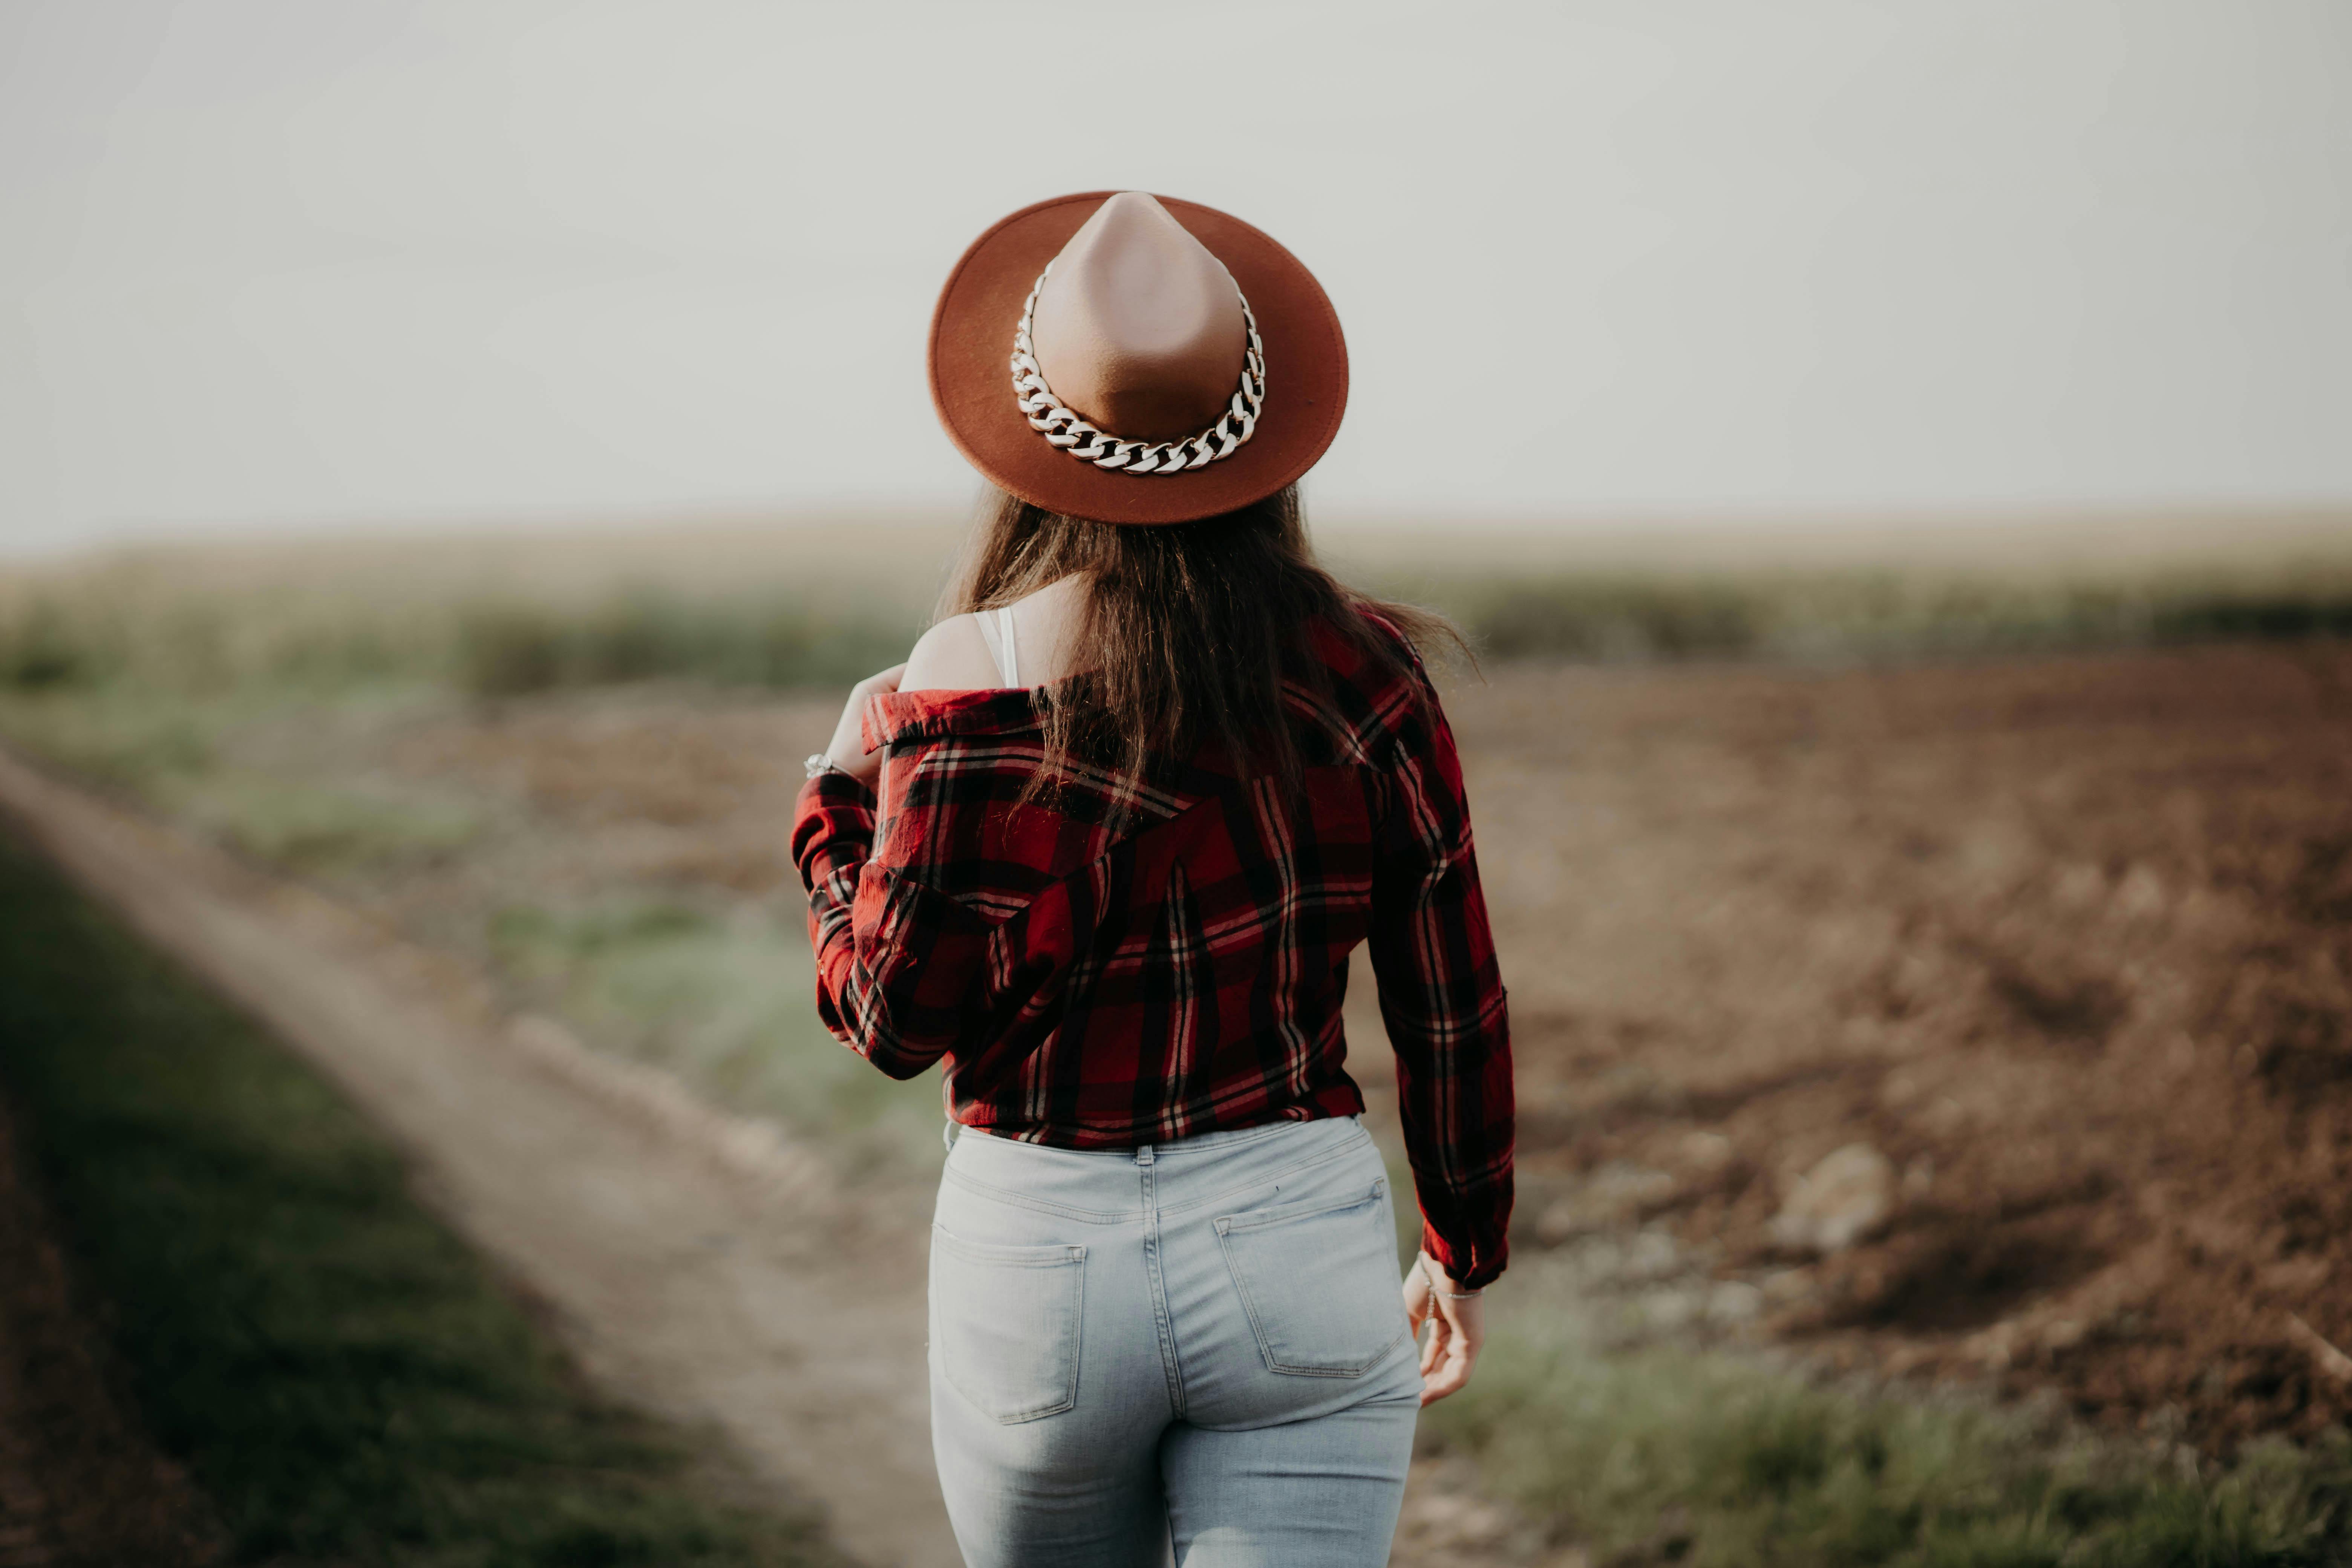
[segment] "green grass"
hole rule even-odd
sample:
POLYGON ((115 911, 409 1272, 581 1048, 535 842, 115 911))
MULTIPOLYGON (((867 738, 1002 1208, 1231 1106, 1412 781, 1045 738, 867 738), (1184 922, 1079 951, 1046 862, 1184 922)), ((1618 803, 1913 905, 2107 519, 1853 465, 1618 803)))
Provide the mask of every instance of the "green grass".
POLYGON ((1475 1456, 1485 1485, 1544 1523, 1558 1539, 1590 1542, 1602 1563, 1683 1562, 1703 1568, 2294 1568, 2352 1563, 2352 1445, 2341 1437, 2306 1451, 2281 1443, 2250 1446, 2229 1468, 2200 1464, 2184 1450, 2091 1438, 2054 1419, 1952 1395, 1833 1387, 1722 1352, 1605 1348, 1579 1331, 1571 1317, 1525 1310, 1499 1323, 1470 1388, 1426 1413, 1422 1440, 1433 1448, 1475 1456))
POLYGON ((563 687, 606 685, 653 679, 688 679, 722 686, 845 686, 903 659, 919 628, 910 620, 836 613, 793 599, 694 602, 666 595, 633 591, 586 607, 569 610, 521 601, 469 605, 461 609, 457 623, 457 679, 478 696, 510 696, 563 687))
POLYGON ((540 992, 555 1010, 602 1048, 652 1062, 720 1104, 772 1118, 793 1131, 817 1139, 851 1179, 923 1168, 937 1156, 942 1114, 937 1080, 893 1081, 835 1040, 815 1017, 813 963, 804 940, 765 909, 720 913, 677 901, 637 900, 562 911, 524 904, 504 909, 491 922, 490 951, 499 973, 540 992))
POLYGON ((48 689, 28 693, 0 690, 0 736, 91 783, 126 792, 226 847, 295 873, 360 873, 443 859, 467 847, 482 826, 481 805, 412 781, 371 776, 342 778, 324 773, 339 761, 334 738, 446 700, 415 686, 359 687, 332 697, 267 689, 183 695, 111 682, 94 689, 48 689), (298 755, 299 768, 278 759, 298 755))
POLYGON ((1483 657, 1607 662, 1660 661, 1699 658, 1872 660, 2352 635, 2352 567, 2338 560, 2252 575, 2030 581, 1981 576, 1843 572, 1790 572, 1399 576, 1381 585, 1396 596, 1435 605, 1455 616, 1483 657))
POLYGON ((656 679, 773 688, 845 685, 903 658, 920 625, 904 605, 845 608, 798 592, 745 591, 695 597, 628 586, 578 603, 462 594, 446 600, 373 602, 359 584, 335 592, 174 590, 170 584, 99 578, 0 596, 0 690, 23 696, 131 689, 201 703, 225 693, 263 691, 310 698, 363 689, 419 685, 487 699, 656 679))
MULTIPOLYGON (((182 589, 164 577, 99 574, 0 595, 0 691, 18 696, 129 690, 199 701, 226 691, 320 695, 383 686, 417 686, 487 699, 655 679, 757 687, 840 686, 903 658, 920 625, 912 605, 854 593, 839 603, 814 586, 756 586, 699 595, 625 584, 589 599, 460 592, 442 597, 370 594, 370 584, 182 589)), ((2352 635, 2352 563, 2338 556, 2235 574, 2011 576, 1873 571, 1426 571, 1376 574, 1370 585, 1452 613, 1487 657, 1611 660, 1737 657, 1895 658, 1964 653, 2352 635)))
POLYGON ((131 1376, 139 1403, 164 1449, 184 1459, 233 1535, 235 1562, 435 1565, 781 1564, 834 1561, 803 1526, 718 1500, 709 1474, 676 1436, 590 1397, 520 1304, 411 1196, 400 1161, 348 1106, 250 1025, 132 942, 14 842, 0 840, 0 1082, 18 1103, 31 1156, 131 1376))
POLYGON ((299 873, 359 872, 390 866, 442 860, 461 850, 480 827, 478 814, 458 804, 373 787, 299 781, 253 768, 223 768, 165 792, 162 803, 200 833, 275 866, 299 873))
POLYGON ((130 685, 117 684, 97 689, 47 686, 28 691, 0 688, 0 732, 32 752, 91 781, 121 787, 142 789, 158 781, 201 774, 216 765, 222 741, 251 707, 230 697, 204 701, 162 694, 130 685))

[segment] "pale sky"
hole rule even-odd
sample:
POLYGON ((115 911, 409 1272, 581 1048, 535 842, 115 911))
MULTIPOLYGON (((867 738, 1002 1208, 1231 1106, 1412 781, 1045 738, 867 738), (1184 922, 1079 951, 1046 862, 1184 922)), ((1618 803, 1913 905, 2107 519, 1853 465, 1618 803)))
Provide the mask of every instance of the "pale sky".
POLYGON ((0 547, 34 550, 158 531, 358 528, 966 504, 976 487, 930 416, 920 356, 932 296, 969 238, 1012 207, 1073 189, 1140 187, 1212 203, 1268 229, 1319 274, 1349 334, 1355 382, 1346 426, 1308 490, 1320 516, 1433 514, 1572 528, 1634 516, 1768 517, 2352 501, 2352 6, 2340 0, 1661 1, 1507 5, 1087 5, 310 0, 0 0, 0 547))

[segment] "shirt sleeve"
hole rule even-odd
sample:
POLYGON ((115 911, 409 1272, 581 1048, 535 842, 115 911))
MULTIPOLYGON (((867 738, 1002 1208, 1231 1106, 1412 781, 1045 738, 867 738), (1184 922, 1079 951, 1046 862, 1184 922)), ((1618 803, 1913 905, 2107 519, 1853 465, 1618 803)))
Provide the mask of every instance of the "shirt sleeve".
POLYGON ((874 858, 878 804, 871 789, 843 773, 824 772, 807 783, 798 799, 791 847, 808 895, 819 1015, 828 1030, 893 1079, 914 1078, 933 1064, 966 1032, 989 937, 988 924, 966 906, 890 868, 874 858))
POLYGON ((1461 1285, 1475 1289, 1496 1278, 1506 1267, 1513 1192, 1514 1100, 1507 1012, 1481 887, 1455 742, 1433 694, 1427 691, 1424 715, 1408 722, 1387 781, 1387 798, 1375 874, 1370 947, 1384 1022, 1395 1052, 1404 1133, 1424 1223, 1423 1248, 1461 1285))

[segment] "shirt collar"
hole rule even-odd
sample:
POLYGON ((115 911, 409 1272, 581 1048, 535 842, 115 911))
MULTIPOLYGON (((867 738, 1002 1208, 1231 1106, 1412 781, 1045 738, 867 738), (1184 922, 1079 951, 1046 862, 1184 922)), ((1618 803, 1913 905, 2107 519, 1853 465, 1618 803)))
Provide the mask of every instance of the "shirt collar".
POLYGON ((930 740, 951 734, 997 734, 1035 730, 1039 721, 1032 690, 1024 689, 992 689, 971 690, 923 690, 880 693, 870 699, 862 719, 862 737, 870 751, 905 741, 930 740))

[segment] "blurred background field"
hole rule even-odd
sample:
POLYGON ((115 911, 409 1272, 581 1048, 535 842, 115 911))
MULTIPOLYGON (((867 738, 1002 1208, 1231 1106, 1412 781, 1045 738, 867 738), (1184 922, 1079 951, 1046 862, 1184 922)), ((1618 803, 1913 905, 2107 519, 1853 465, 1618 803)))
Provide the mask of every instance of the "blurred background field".
MULTIPOLYGON (((1621 1562, 2316 1563, 2351 1523, 2340 1432, 2352 1395, 2327 1352, 2352 1341, 2340 1280, 2352 1226, 2352 531, 2336 518, 1995 536, 1785 536, 1775 552, 1669 531, 1570 548, 1506 536, 1461 539, 1440 558, 1409 537, 1341 529, 1326 548, 1350 579, 1454 613, 1484 661, 1444 676, 1470 778, 1520 1048, 1522 1199, 1492 1377, 1432 1415, 1425 1465, 1451 1486, 1409 1511, 1400 1561, 1552 1562, 1568 1542, 1621 1562)), ((812 1139, 857 1180, 917 1208, 938 1147, 937 1084, 885 1080, 815 1026, 800 894, 783 845, 802 755, 823 742, 848 680, 902 658, 952 559, 954 529, 879 518, 839 529, 128 551, 12 574, 0 602, 0 738, 479 967, 521 1011, 554 1016, 595 1049, 663 1068, 711 1100, 812 1139)), ((1355 1061, 1398 1154, 1368 974, 1350 1010, 1355 1061)))
MULTIPOLYGON (((806 957, 782 840, 801 756, 822 742, 843 687, 902 658, 950 574, 961 530, 936 520, 870 515, 834 524, 125 547, 0 574, 0 737, 82 778, 125 794, 227 847, 379 910, 399 925, 480 961, 611 1048, 667 1064, 729 1102, 833 1133, 910 1100, 839 1053, 808 1016, 806 957)), ((1918 680, 2000 691, 2021 658, 2169 652, 2210 645, 2328 646, 2352 630, 2352 518, 2290 514, 1865 532, 1656 530, 1576 540, 1466 531, 1438 552, 1412 531, 1339 529, 1325 552, 1349 581, 1449 612, 1494 680, 1457 659, 1444 669, 1469 746, 1540 756, 1514 837, 1547 837, 1580 784, 1572 761, 1598 740, 1572 699, 1524 711, 1519 698, 1614 671, 1607 690, 1688 668, 1689 682, 1656 686, 1661 715, 1741 665, 1780 671, 1801 688, 1842 674, 1941 670, 1918 680)), ((1566 937, 1532 932, 1521 965, 1581 963, 1566 937)), ((1637 700, 1613 722, 1656 729, 1637 700)), ((1668 949, 1690 935, 1664 927, 1647 934, 1668 949)))
MULTIPOLYGON (((234 689, 333 695, 362 688, 443 689, 485 699, 662 679, 771 689, 842 682, 900 655, 942 590, 961 529, 933 521, 852 514, 835 521, 576 535, 515 534, 128 547, 16 566, 0 575, 0 688, 18 696, 142 691, 198 699, 234 689)), ((2189 516, 1837 529, 1588 531, 1576 535, 1348 527, 1324 538, 1324 552, 1350 582, 1446 610, 1485 657, 1634 662, 1717 657, 1847 661, 2322 635, 2352 631, 2352 516, 2320 511, 2233 517, 2189 516)))
MULTIPOLYGON (((2352 1552, 2352 739, 2351 11, 2334 0, 1399 5, 1099 8, 1058 29, 966 3, 26 4, 0 16, 0 767, 26 816, 114 803, 115 910, 209 909, 148 933, 183 958, 255 922, 268 963, 205 971, 226 992, 465 993, 489 1020, 437 1066, 456 1081, 523 1039, 680 1108, 772 1121, 869 1205, 872 1253, 845 1262, 804 1205, 779 1199, 725 1251, 542 1201, 500 1237, 471 1230, 449 1143, 496 1142, 452 1110, 394 1156, 390 1102, 313 1084, 238 1023, 0 847, 0 1562, 71 1553, 22 1518, 28 1455, 110 1421, 253 1562, 282 1513, 334 1561, 565 1563, 760 1558, 698 1480, 698 1455, 729 1449, 782 1491, 894 1477, 927 1564, 950 1552, 921 1461, 919 1327, 910 1285, 939 1147, 938 1081, 887 1081, 818 1028, 788 817, 848 681, 897 660, 932 612, 974 483, 928 406, 924 323, 959 252, 1002 215, 1059 192, 1139 188, 1202 201, 1265 227, 1316 272, 1350 345, 1347 416, 1306 490, 1326 558, 1361 586, 1449 610, 1479 655, 1440 674, 1467 773, 1519 1049, 1521 1197, 1488 1372, 1425 1420, 1399 1568, 1595 1568, 1595 1564, 2343 1564, 2352 1552), (767 1268, 872 1308, 867 1359, 834 1382, 767 1268), (175 1364, 255 1368, 257 1394, 220 1418, 171 1379, 175 1364), (577 1502, 575 1534, 489 1521, 509 1482, 577 1502), (808 1416, 866 1372, 893 1421, 866 1429, 808 1416), (629 1387, 695 1388, 677 1430, 604 1407, 629 1387), (396 946, 312 949, 297 907, 396 946), (526 1262, 552 1236, 579 1241, 576 1276, 526 1262), (576 1479, 610 1458, 636 1502, 576 1479), (746 1299, 723 1332, 684 1308, 746 1299)), ((699 1151, 617 1141, 556 1079, 497 1100, 496 1128, 571 1127, 584 1152, 545 1171, 512 1147, 471 1192, 646 1195, 699 1151)), ((1380 1133, 1401 1159, 1369 974, 1353 976, 1349 1034, 1380 1133)), ((363 1010, 330 1032, 415 1066, 431 1054, 363 1010)), ((774 1552, 824 1556, 791 1519, 774 1552)))
MULTIPOLYGON (((939 524, 855 516, 839 523, 624 534, 128 548, 0 574, 0 691, 11 732, 90 774, 163 793, 186 789, 289 715, 362 717, 657 682, 736 694, 843 685, 901 658, 944 584, 957 532, 939 524)), ((1755 658, 1816 665, 2345 635, 2352 630, 2352 520, 2320 513, 2242 520, 2120 520, 2103 527, 1921 529, 1908 538, 1823 531, 1777 536, 1764 556, 1755 532, 1556 539, 1469 532, 1441 550, 1411 532, 1344 531, 1328 552, 1351 581, 1451 613, 1481 658, 1628 664, 1755 658)), ((460 828, 432 810, 382 815, 289 799, 260 804, 251 827, 279 821, 297 858, 380 835, 430 843, 460 828)), ((217 810, 236 812, 226 787, 210 792, 217 810)))

